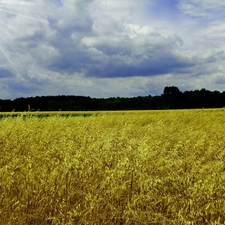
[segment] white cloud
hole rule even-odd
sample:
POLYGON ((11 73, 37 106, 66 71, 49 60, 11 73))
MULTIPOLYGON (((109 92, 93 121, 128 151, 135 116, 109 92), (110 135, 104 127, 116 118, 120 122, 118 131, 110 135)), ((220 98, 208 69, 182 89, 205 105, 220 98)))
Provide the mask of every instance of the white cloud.
POLYGON ((207 0, 179 0, 178 7, 182 12, 188 15, 198 17, 210 17, 208 18, 217 17, 219 12, 220 15, 224 10, 225 5, 225 1, 223 0, 213 0, 215 1, 207 0))

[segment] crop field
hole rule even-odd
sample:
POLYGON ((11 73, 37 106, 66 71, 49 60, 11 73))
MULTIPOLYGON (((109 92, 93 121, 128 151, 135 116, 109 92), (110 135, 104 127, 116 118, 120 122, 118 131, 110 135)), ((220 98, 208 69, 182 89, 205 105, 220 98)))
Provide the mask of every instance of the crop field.
POLYGON ((179 225, 194 224, 225 224, 225 109, 201 109, 197 110, 185 110, 106 112, 84 113, 77 113, 77 117, 54 113, 50 116, 39 117, 35 114, 24 114, 16 115, 2 114, 0 122, 0 224, 11 225, 82 225, 93 224, 126 225, 174 224, 179 225))

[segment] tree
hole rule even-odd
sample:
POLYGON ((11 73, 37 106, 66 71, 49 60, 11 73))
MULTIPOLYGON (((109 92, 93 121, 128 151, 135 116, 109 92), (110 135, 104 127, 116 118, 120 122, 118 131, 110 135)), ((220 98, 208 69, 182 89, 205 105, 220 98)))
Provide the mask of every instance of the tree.
POLYGON ((173 86, 166 86, 164 89, 163 93, 165 94, 163 95, 172 96, 173 96, 181 93, 179 89, 177 88, 179 87, 173 86))
POLYGON ((163 94, 164 92, 163 97, 167 106, 172 109, 182 108, 183 107, 182 98, 182 92, 175 86, 166 86, 164 89, 163 94))

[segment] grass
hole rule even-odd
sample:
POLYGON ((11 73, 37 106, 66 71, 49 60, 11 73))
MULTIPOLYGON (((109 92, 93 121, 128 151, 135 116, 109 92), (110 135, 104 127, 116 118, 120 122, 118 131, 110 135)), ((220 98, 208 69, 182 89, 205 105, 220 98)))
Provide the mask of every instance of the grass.
POLYGON ((46 224, 138 224, 225 224, 225 138, 224 134, 225 114, 224 109, 212 110, 203 110, 139 111, 119 112, 96 112, 88 116, 69 116, 65 117, 56 115, 41 118, 26 113, 26 119, 22 116, 11 117, 5 115, 0 121, 0 224, 35 224, 39 225, 46 224))

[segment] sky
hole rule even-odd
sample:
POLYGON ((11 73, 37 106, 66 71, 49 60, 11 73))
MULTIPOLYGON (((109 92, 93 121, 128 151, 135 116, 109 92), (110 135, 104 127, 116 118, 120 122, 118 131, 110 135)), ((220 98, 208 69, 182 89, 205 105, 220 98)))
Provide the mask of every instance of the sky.
POLYGON ((72 95, 87 96, 99 98, 118 97, 153 96, 162 94, 165 86, 176 86, 182 91, 206 89, 211 90, 225 91, 225 45, 224 41, 225 33, 225 0, 90 0, 0 0, 0 99, 13 99, 21 97, 57 95, 72 95))

